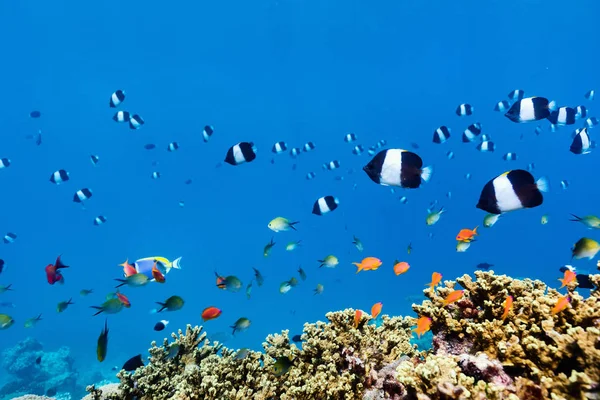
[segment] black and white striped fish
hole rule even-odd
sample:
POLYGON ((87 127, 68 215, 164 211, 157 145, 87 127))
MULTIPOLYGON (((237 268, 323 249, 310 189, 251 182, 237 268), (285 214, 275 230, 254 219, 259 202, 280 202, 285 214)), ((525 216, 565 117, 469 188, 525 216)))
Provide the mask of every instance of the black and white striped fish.
POLYGON ((125 91, 121 90, 116 90, 111 96, 109 106, 112 108, 118 107, 125 99, 125 91))
POLYGON ((528 97, 515 102, 505 114, 506 117, 512 121, 518 123, 523 123, 547 119, 551 112, 555 110, 556 106, 555 102, 542 97, 528 97))
POLYGON ((69 174, 66 170, 62 169, 61 169, 52 173, 52 174, 49 180, 53 183, 58 185, 69 180, 69 174))
POLYGON ((320 198, 314 203, 312 213, 320 216, 328 213, 338 208, 339 204, 339 199, 333 196, 325 196, 320 198))
POLYGON ((433 142, 439 144, 445 143, 450 137, 451 136, 451 132, 449 128, 445 126, 441 126, 435 130, 433 134, 433 142))
POLYGON ((240 142, 229 149, 227 153, 224 161, 229 164, 234 166, 242 164, 248 162, 250 162, 256 159, 256 152, 257 150, 253 142, 240 142))

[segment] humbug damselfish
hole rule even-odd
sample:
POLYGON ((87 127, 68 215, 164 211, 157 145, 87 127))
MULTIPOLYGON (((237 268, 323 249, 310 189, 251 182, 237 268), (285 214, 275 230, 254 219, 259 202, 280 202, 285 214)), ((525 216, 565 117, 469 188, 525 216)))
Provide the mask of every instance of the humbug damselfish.
POLYGON ((423 162, 420 156, 415 153, 401 149, 387 149, 377 153, 374 157, 363 169, 372 181, 383 186, 396 186, 406 188, 418 188, 422 183, 430 180, 433 170, 431 166, 423 167, 423 162))
POLYGON ((476 206, 478 208, 492 214, 499 214, 520 209, 537 207, 543 203, 543 197, 542 192, 547 192, 549 188, 546 178, 541 178, 535 181, 534 178, 528 171, 519 169, 506 172, 491 180, 483 187, 479 201, 476 206))

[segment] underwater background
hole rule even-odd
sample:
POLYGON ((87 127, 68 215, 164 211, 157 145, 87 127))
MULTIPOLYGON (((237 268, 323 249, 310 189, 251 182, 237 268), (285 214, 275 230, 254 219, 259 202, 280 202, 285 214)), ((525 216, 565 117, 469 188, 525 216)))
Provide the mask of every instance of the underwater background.
MULTIPOLYGON (((537 124, 514 124, 492 108, 513 89, 555 100, 561 105, 585 105, 593 116, 596 106, 582 95, 600 85, 598 71, 600 31, 594 17, 600 12, 600 3, 593 0, 567 3, 556 1, 268 1, 204 2, 0 2, 1 71, 0 156, 10 158, 11 166, 1 170, 0 235, 16 233, 14 243, 0 244, 0 256, 5 262, 0 284, 14 289, 0 294, 0 301, 15 304, 0 309, 15 319, 14 327, 0 331, 0 353, 27 337, 38 339, 47 351, 68 345, 77 370, 96 371, 109 380, 127 359, 141 352, 145 358, 151 340, 159 341, 188 324, 202 324, 201 311, 210 305, 222 309, 221 317, 203 324, 209 336, 224 341, 228 347, 260 350, 265 335, 288 328, 291 335, 301 333, 303 323, 323 319, 326 312, 351 307, 365 310, 382 301, 384 315, 413 315, 410 304, 422 300, 422 290, 436 270, 449 279, 474 271, 480 262, 491 263, 496 273, 539 279, 557 286, 561 265, 572 264, 581 272, 595 269, 595 261, 571 259, 571 247, 584 232, 569 216, 598 213, 598 161, 596 155, 578 156, 569 153, 572 127, 550 132, 547 120, 541 135, 533 133, 537 124), (541 207, 505 215, 490 229, 482 228, 483 211, 474 208, 484 184, 500 173, 535 162, 534 177, 547 176, 552 186, 541 207), (410 149, 411 143, 419 144, 417 152, 435 170, 431 181, 415 191, 376 186, 361 169, 372 157, 352 154, 355 143, 369 147, 383 139, 389 148, 410 149), (91 316, 122 277, 121 262, 152 256, 182 257, 182 269, 169 272, 166 283, 123 289, 133 306, 115 315, 91 316), (119 88, 128 94, 121 108, 140 114, 146 122, 138 131, 114 122, 107 100, 119 88), (472 122, 480 122, 497 145, 494 153, 478 152, 473 144, 460 144, 459 135, 472 122), (251 296, 216 289, 214 273, 239 276, 245 287, 254 277, 253 267, 266 277, 263 287, 253 283, 251 296), (228 148, 243 140, 256 144, 257 160, 240 166, 222 164, 228 148), (60 255, 69 268, 63 271, 65 285, 48 285, 43 269, 60 255), (340 208, 322 217, 310 213, 316 198, 328 195, 339 197, 340 208), (457 253, 455 235, 460 229, 477 227, 480 235, 467 252, 457 253), (316 150, 296 157, 270 152, 277 140, 298 148, 312 140, 316 150), (107 317, 110 331, 108 353, 103 364, 96 360, 96 343, 107 317), (180 295, 186 302, 181 311, 152 313, 157 304, 172 295, 180 295), (273 233, 266 225, 277 215, 299 222, 296 231, 273 233), (295 275, 300 265, 309 277, 286 294, 279 294, 279 284, 295 275), (357 273, 352 264, 368 256, 383 260, 380 270, 357 273), (447 210, 435 226, 426 226, 427 207, 434 201, 447 210), (431 142, 432 132, 442 124, 452 129, 452 139, 440 145, 431 142), (84 207, 71 201, 76 190, 90 187, 94 194, 84 207), (251 328, 232 337, 230 327, 240 316, 251 319, 251 328), (70 180, 58 186, 49 182, 50 175, 60 168, 70 172, 70 180), (335 269, 319 268, 319 260, 332 253, 341 261, 335 269), (454 111, 460 102, 474 105, 474 115, 460 118, 454 111), (395 259, 410 263, 410 271, 397 277, 391 269, 395 259), (23 321, 41 314, 43 319, 32 329, 24 328, 23 321), (56 311, 57 303, 73 298, 74 304, 61 314, 56 311), (207 143, 201 138, 204 125, 212 125, 215 132, 207 143), (341 168, 327 172, 320 165, 339 159, 341 168), (165 331, 155 332, 152 326, 163 318, 170 322, 165 331), (268 258, 263 256, 263 248, 273 237, 276 244, 268 258), (354 235, 364 242, 362 254, 351 244, 354 235), (41 146, 26 137, 42 130, 41 146), (344 143, 344 134, 355 132, 358 142, 344 143), (505 152, 517 152, 517 161, 503 161, 505 152), (288 253, 286 243, 301 240, 298 249, 288 253), (105 215, 108 222, 95 227, 93 219, 105 215), (180 143, 177 152, 166 151, 170 142, 180 143), (322 295, 313 294, 317 283, 325 286, 322 295), (91 295, 80 297, 81 289, 94 289, 91 295), (30 118, 31 110, 40 110, 41 118, 30 118), (97 165, 90 163, 91 154, 100 156, 97 165), (308 171, 317 173, 313 180, 304 179, 308 171), (160 171, 161 179, 150 178, 153 171, 160 171), (549 223, 540 224, 541 215, 548 215, 549 223)), ((2 372, 0 382, 12 379, 2 372)))

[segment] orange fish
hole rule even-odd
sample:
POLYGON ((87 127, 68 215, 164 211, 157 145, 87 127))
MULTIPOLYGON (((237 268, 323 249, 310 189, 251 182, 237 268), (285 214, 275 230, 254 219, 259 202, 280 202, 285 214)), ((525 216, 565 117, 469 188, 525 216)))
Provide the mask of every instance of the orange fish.
POLYGON ((401 262, 395 261, 393 269, 395 274, 398 275, 402 274, 408 271, 410 267, 410 265, 406 262, 401 262))
POLYGON ((576 273, 568 269, 564 271, 564 278, 562 279, 558 279, 562 284, 563 285, 559 288, 562 288, 566 286, 575 281, 576 283, 576 273))
POLYGON ((354 328, 357 328, 362 317, 363 312, 361 310, 357 310, 355 311, 354 320, 354 328))
POLYGON ((373 257, 366 257, 360 263, 354 262, 353 264, 357 266, 358 270, 357 268, 356 274, 357 273, 363 270, 367 271, 370 270, 377 270, 382 264, 381 260, 377 258, 373 257))
POLYGON ((376 319, 379 315, 381 313, 382 307, 383 306, 382 302, 378 302, 373 305, 371 309, 371 314, 372 318, 376 319))
POLYGON ((127 277, 137 274, 137 269, 136 271, 135 266, 129 263, 128 264, 128 259, 123 263, 119 265, 122 266, 124 271, 124 276, 127 277))
POLYGON ((215 274, 217 278, 216 281, 216 286, 220 289, 226 289, 226 283, 225 278, 221 276, 215 271, 215 274))
POLYGON ((124 307, 129 308, 130 308, 131 304, 128 298, 123 294, 117 291, 116 294, 117 298, 120 300, 124 307))
POLYGON ((509 295, 510 296, 507 296, 505 301, 504 304, 504 311, 502 316, 501 319, 504 320, 507 318, 512 308, 513 304, 513 297, 509 295))
POLYGON ((570 299, 568 295, 567 295, 560 297, 555 305, 551 310, 551 314, 554 315, 562 311, 567 308, 570 302, 570 299))
POLYGON ((438 273, 439 272, 434 272, 432 275, 432 281, 431 283, 426 285, 427 286, 431 286, 429 287, 433 290, 434 289, 436 285, 440 283, 442 278, 442 274, 438 273))
POLYGON ((456 238, 457 241, 466 242, 470 242, 473 240, 474 236, 478 235, 477 230, 478 227, 476 227, 472 230, 468 229, 464 229, 460 230, 456 238))
POLYGON ((428 331, 430 330, 431 322, 431 318, 425 317, 426 316, 421 316, 417 321, 417 328, 413 330, 417 333, 417 334, 419 338, 428 331))
POLYGON ((464 291, 465 290, 456 290, 448 294, 448 295, 444 300, 442 305, 446 306, 457 301, 463 297, 464 291))
POLYGON ((157 262, 155 261, 153 266, 152 269, 152 275, 156 282, 163 283, 165 282, 165 278, 163 274, 158 270, 157 266, 157 262))
POLYGON ((211 306, 204 309, 201 315, 202 318, 204 322, 214 319, 218 318, 221 314, 223 312, 219 309, 215 307, 211 306))

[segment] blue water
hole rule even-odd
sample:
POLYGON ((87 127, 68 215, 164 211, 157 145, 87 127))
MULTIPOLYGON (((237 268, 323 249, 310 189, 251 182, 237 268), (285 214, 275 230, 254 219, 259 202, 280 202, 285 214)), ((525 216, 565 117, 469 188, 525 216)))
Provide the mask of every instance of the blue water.
MULTIPOLYGON (((583 0, 568 6, 558 1, 368 1, 274 0, 165 3, 134 0, 126 2, 0 2, 1 71, 0 156, 11 158, 12 166, 1 171, 0 235, 13 231, 18 237, 14 244, 0 244, 0 255, 7 263, 0 284, 12 284, 15 291, 0 295, 0 301, 14 301, 16 309, 1 309, 15 317, 16 325, 0 333, 0 351, 31 335, 50 349, 69 345, 79 366, 94 365, 108 377, 111 369, 188 323, 201 324, 200 312, 211 304, 224 310, 221 318, 204 324, 208 333, 230 332, 229 326, 242 315, 252 320, 250 329, 227 340, 228 346, 260 349, 265 335, 287 329, 300 334, 303 323, 324 319, 325 312, 352 307, 368 311, 373 303, 383 301, 383 314, 413 315, 410 296, 418 295, 435 270, 450 279, 473 271, 479 262, 493 263, 495 272, 540 279, 556 286, 559 266, 570 262, 570 246, 583 235, 598 239, 599 235, 567 220, 570 214, 598 214, 597 155, 575 156, 568 151, 573 127, 564 127, 555 133, 534 134, 535 124, 516 125, 492 109, 513 88, 555 100, 561 105, 586 105, 594 116, 595 104, 582 98, 588 89, 600 89, 597 51, 600 33, 594 17, 600 10, 597 0, 583 0), (533 161, 535 177, 548 176, 553 187, 541 207, 507 214, 491 229, 480 228, 481 235, 466 253, 455 252, 457 230, 481 225, 484 212, 475 208, 483 184, 509 168, 524 168, 533 161), (409 148, 414 141, 425 163, 435 166, 433 181, 418 190, 395 190, 375 185, 361 170, 369 155, 354 156, 342 137, 354 131, 366 148, 385 138, 391 148, 409 148), (166 284, 124 289, 133 306, 107 318, 110 331, 108 357, 101 365, 95 358, 96 341, 104 323, 104 316, 92 317, 91 305, 100 305, 122 275, 121 262, 150 256, 183 257, 183 269, 168 274, 166 284), (254 266, 265 275, 265 286, 253 285, 252 298, 216 289, 214 272, 238 275, 245 285, 251 280, 254 266), (112 91, 123 88, 128 96, 119 109, 140 114, 147 123, 137 132, 113 121, 108 102, 112 91), (254 141, 259 157, 249 165, 216 167, 229 147, 240 141, 254 141), (498 147, 495 153, 479 153, 473 144, 460 143, 461 131, 473 122, 481 122, 498 147), (286 154, 273 157, 271 145, 284 140, 292 148, 313 140, 317 149, 294 160, 286 154), (324 195, 336 195, 342 204, 334 213, 320 217, 310 214, 315 200, 324 195), (43 268, 63 253, 65 285, 48 285, 43 268), (182 311, 155 315, 149 311, 174 293, 187 301, 182 311), (297 232, 272 233, 266 224, 277 215, 300 221, 297 232), (373 255, 385 262, 379 271, 356 274, 351 262, 373 255), (301 264, 309 278, 284 296, 278 293, 279 283, 292 277, 301 264), (425 226, 426 208, 435 199, 448 210, 436 226, 425 226), (449 142, 438 146, 431 142, 432 132, 442 124, 454 132, 449 142), (88 186, 94 192, 85 210, 71 201, 75 191, 88 186), (62 168, 70 172, 72 179, 59 187, 48 182, 51 172, 62 168), (335 254, 341 261, 336 269, 319 269, 316 259, 335 254), (398 278, 391 271, 393 259, 409 261, 411 270, 398 278), (473 117, 458 118, 453 111, 463 101, 476 107, 473 117), (33 329, 23 329, 23 321, 42 313, 43 320, 33 329), (322 171, 321 163, 339 159, 342 166, 338 171, 322 171), (216 129, 209 143, 204 143, 200 131, 208 123, 216 129), (76 305, 57 315, 56 303, 72 298, 76 305), (277 244, 269 258, 262 257, 263 247, 273 236, 277 244), (154 323, 163 318, 171 321, 165 332, 153 332, 154 323), (351 243, 354 234, 364 242, 365 253, 358 253, 351 243), (42 130, 43 142, 39 147, 25 137, 42 130), (302 239, 302 247, 286 253, 285 243, 302 239), (518 153, 519 160, 506 163, 501 156, 509 151, 518 153), (177 153, 165 151, 172 140, 181 144, 177 153), (100 214, 109 220, 100 227, 91 223, 100 214), (321 296, 312 295, 318 282, 326 288, 321 296), (28 118, 31 110, 41 110, 41 119, 28 118), (86 287, 95 290, 88 298, 78 295, 86 287), (92 153, 101 157, 96 167, 88 159, 92 153), (558 186, 563 178, 572 184, 566 191, 558 186), (303 177, 311 170, 318 174, 311 182, 303 177), (158 145, 154 151, 143 150, 146 142, 158 145), (548 214, 551 222, 541 226, 541 215, 548 214), (157 181, 149 177, 154 170, 163 174, 157 181), (400 195, 409 196, 407 205, 397 201, 400 195), (456 153, 453 160, 446 159, 448 149, 456 153), (415 250, 405 254, 409 241, 415 250)), ((577 268, 594 270, 596 261, 574 261, 577 268)))

